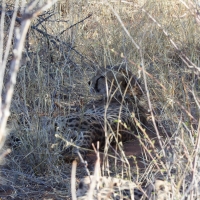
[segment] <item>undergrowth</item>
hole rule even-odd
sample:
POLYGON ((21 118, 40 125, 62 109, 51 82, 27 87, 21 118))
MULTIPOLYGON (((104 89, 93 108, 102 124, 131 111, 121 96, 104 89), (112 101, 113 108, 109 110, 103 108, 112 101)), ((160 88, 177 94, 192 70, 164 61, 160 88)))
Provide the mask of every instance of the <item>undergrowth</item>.
MULTIPOLYGON (((70 183, 71 175, 71 164, 64 161, 51 147, 55 139, 55 134, 52 128, 54 117, 61 115, 68 115, 75 113, 87 104, 92 97, 89 91, 87 82, 99 67, 127 62, 129 67, 140 79, 145 88, 143 100, 143 104, 149 112, 149 121, 151 127, 141 128, 141 136, 138 136, 139 144, 135 149, 127 148, 129 164, 118 161, 110 162, 109 156, 103 154, 101 169, 102 174, 134 180, 139 185, 147 184, 154 179, 164 179, 180 188, 182 199, 197 199, 198 192, 196 187, 199 183, 199 148, 200 126, 199 122, 200 102, 199 57, 200 43, 199 32, 200 24, 198 11, 200 6, 192 1, 159 0, 139 1, 114 1, 110 2, 84 1, 74 1, 70 0, 66 2, 59 1, 54 7, 37 17, 32 23, 27 35, 26 40, 11 106, 11 114, 8 121, 8 127, 10 131, 8 142, 12 136, 20 139, 21 144, 12 149, 11 153, 6 158, 6 162, 1 169, 4 182, 9 182, 17 193, 9 194, 14 199, 40 198, 71 199, 70 183)), ((6 41, 11 21, 11 16, 7 14, 5 18, 4 40, 6 41)), ((77 169, 77 184, 79 179, 87 175, 87 172, 80 163, 77 169)), ((89 158, 88 168, 93 174, 96 153, 89 158)), ((3 82, 6 83, 9 72, 9 67, 12 56, 11 50, 3 82)), ((14 7, 14 1, 8 1, 5 12, 10 14, 14 7)), ((20 26, 21 16, 19 12, 15 25, 20 26)), ((6 91, 4 86, 2 95, 6 91)))

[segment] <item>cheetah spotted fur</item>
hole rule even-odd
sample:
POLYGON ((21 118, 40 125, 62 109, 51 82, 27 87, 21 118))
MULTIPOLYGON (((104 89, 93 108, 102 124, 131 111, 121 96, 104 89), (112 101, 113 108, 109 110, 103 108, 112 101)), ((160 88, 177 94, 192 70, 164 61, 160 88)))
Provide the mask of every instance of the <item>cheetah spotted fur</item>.
POLYGON ((126 141, 131 139, 139 132, 134 119, 143 123, 145 122, 145 115, 143 109, 138 105, 139 99, 142 94, 142 89, 137 79, 125 65, 119 65, 121 66, 108 67, 105 69, 98 70, 96 74, 89 82, 91 94, 92 92, 96 96, 100 96, 100 99, 95 100, 86 105, 84 111, 77 114, 73 114, 69 116, 60 116, 55 119, 55 125, 57 133, 57 142, 55 145, 59 153, 65 157, 76 158, 78 150, 82 154, 86 154, 88 149, 92 149, 92 143, 100 142, 100 144, 105 144, 105 137, 111 141, 126 141), (106 132, 108 136, 104 136, 106 132))

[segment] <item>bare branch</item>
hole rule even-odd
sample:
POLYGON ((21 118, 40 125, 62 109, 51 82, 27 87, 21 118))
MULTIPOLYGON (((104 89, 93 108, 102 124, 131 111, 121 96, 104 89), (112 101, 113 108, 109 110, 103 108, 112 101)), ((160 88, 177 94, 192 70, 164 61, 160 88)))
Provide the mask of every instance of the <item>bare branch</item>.
MULTIPOLYGON (((56 0, 49 1, 51 0, 49 0, 46 4, 37 9, 38 10, 33 11, 33 6, 36 1, 34 1, 25 9, 25 13, 23 14, 22 21, 20 28, 17 28, 16 31, 15 43, 13 53, 13 59, 11 63, 10 73, 10 77, 6 86, 5 102, 4 103, 0 111, 1 112, 0 117, 1 115, 0 122, 0 141, 4 141, 5 139, 5 130, 8 118, 10 114, 10 111, 9 111, 14 89, 16 82, 17 73, 19 69, 19 65, 24 44, 27 32, 30 26, 31 22, 32 19, 36 17, 42 12, 50 8, 56 1, 56 0)), ((3 144, 1 142, 0 147, 1 148, 3 144)))

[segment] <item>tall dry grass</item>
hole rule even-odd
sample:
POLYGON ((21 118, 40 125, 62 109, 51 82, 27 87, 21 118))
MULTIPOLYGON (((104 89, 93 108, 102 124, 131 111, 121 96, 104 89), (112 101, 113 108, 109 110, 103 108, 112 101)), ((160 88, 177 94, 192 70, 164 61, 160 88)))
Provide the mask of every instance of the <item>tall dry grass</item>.
MULTIPOLYGON (((55 138, 51 125, 56 116, 69 114, 88 102, 91 97, 88 91, 87 82, 95 70, 100 66, 112 65, 126 61, 134 73, 140 77, 145 87, 144 106, 149 109, 150 121, 156 120, 151 131, 155 136, 155 140, 148 138, 147 131, 141 130, 143 136, 139 138, 143 151, 142 161, 145 167, 141 170, 136 167, 119 168, 110 166, 109 171, 118 176, 126 177, 131 174, 131 178, 139 184, 148 183, 153 179, 160 178, 167 180, 180 189, 183 198, 196 199, 198 194, 199 174, 199 138, 200 134, 199 115, 200 106, 199 56, 199 5, 193 1, 171 0, 161 1, 157 0, 141 1, 73 1, 60 1, 51 9, 35 18, 30 27, 26 38, 10 111, 11 115, 8 120, 8 125, 10 129, 10 137, 16 137, 20 139, 21 145, 13 150, 7 157, 6 165, 2 169, 3 178, 11 184, 16 192, 12 197, 26 199, 30 196, 37 198, 45 198, 45 194, 49 197, 62 199, 70 198, 70 188, 71 164, 64 163, 55 152, 50 149, 55 138)), ((8 35, 12 21, 9 13, 14 10, 14 1, 6 1, 4 36, 8 35)), ((9 68, 12 58, 11 54, 12 44, 5 70, 4 85, 9 79, 9 68)), ((17 8, 15 26, 19 28, 21 16, 17 8)), ((82 168, 77 167, 77 177, 82 177, 87 174, 82 168)), ((104 167, 104 174, 108 173, 108 168, 104 167)), ((7 41, 6 37, 1 37, 1 41, 7 41)), ((2 94, 6 92, 5 86, 2 94)))

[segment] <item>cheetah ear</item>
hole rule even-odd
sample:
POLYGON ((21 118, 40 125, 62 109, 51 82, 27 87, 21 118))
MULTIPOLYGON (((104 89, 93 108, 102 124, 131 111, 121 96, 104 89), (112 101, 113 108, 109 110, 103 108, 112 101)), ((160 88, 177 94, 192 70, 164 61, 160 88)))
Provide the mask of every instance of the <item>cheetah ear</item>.
POLYGON ((102 73, 102 69, 100 68, 99 67, 96 71, 96 75, 101 74, 102 73))
POLYGON ((120 73, 122 77, 120 77, 121 82, 122 80, 122 85, 123 89, 126 89, 127 90, 127 94, 134 95, 138 96, 138 97, 142 95, 141 84, 140 82, 134 74, 133 76, 133 73, 129 70, 126 68, 124 68, 119 71, 122 73, 120 73), (136 89, 137 87, 138 89, 138 90, 136 89))
POLYGON ((101 75, 102 76, 103 74, 103 77, 106 73, 106 69, 107 68, 101 67, 97 69, 96 74, 97 75, 101 75))
POLYGON ((136 84, 137 80, 137 79, 130 70, 129 70, 125 67, 120 69, 120 73, 122 74, 124 80, 123 81, 125 85, 125 87, 127 87, 129 83, 129 86, 134 86, 136 84))

